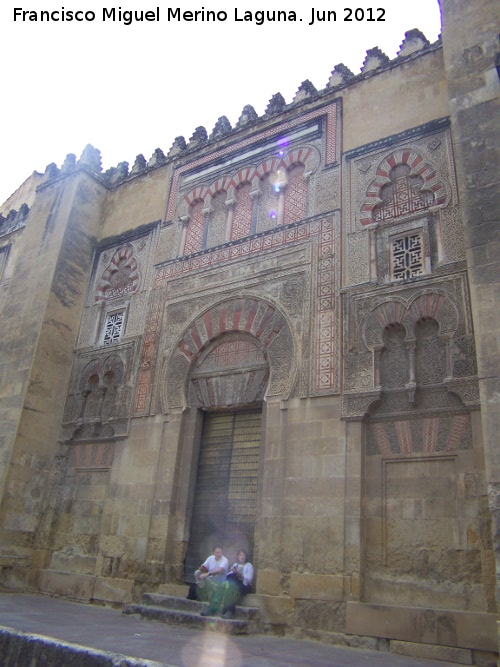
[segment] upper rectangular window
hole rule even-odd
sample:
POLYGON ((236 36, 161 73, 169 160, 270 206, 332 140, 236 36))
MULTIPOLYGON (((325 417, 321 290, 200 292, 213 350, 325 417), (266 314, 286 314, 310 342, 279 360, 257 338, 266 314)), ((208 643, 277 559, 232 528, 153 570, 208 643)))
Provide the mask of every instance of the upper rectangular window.
POLYGON ((107 314, 104 326, 103 339, 103 345, 111 345, 120 341, 124 330, 125 316, 125 309, 116 311, 107 314))
POLYGON ((410 279, 425 274, 424 248, 423 244, 422 231, 418 230, 390 240, 391 248, 391 279, 394 281, 410 279))

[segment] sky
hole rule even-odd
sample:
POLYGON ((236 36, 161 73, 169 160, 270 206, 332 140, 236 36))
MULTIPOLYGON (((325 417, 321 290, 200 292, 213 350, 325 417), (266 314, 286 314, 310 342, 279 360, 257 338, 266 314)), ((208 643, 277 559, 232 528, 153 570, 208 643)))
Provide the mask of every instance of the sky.
POLYGON ((210 135, 219 117, 225 115, 235 127, 244 106, 250 103, 261 117, 271 97, 279 91, 290 104, 301 83, 308 78, 319 91, 325 88, 335 64, 344 63, 355 75, 361 71, 367 50, 377 46, 392 59, 396 56, 407 31, 418 27, 432 44, 440 34, 439 0, 388 0, 366 1, 281 0, 275 5, 257 0, 210 0, 202 4, 157 0, 123 0, 122 4, 95 0, 33 0, 23 5, 22 0, 4 0, 0 8, 2 31, 2 81, 3 95, 0 143, 0 202, 4 202, 34 170, 42 173, 52 161, 60 167, 69 152, 79 157, 87 143, 101 150, 103 171, 125 160, 132 166, 138 153, 149 159, 157 147, 167 153, 177 135, 189 140, 197 126, 204 126, 210 135), (285 12, 287 20, 260 22, 259 12, 285 12), (126 23, 128 12, 147 12, 156 20, 126 23), (79 12, 89 20, 69 20, 69 12, 79 12), (188 20, 189 13, 179 20, 175 16, 198 11, 198 20, 188 20), (52 20, 42 20, 41 11, 53 13, 52 20), (209 20, 208 11, 215 12, 219 20, 209 20), (317 20, 329 14, 330 21, 317 20))

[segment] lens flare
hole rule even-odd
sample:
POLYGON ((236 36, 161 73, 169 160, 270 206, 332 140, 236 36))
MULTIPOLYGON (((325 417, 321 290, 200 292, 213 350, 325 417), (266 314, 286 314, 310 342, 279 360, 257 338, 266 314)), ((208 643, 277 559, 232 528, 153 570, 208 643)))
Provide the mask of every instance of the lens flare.
POLYGON ((289 140, 285 137, 281 137, 283 138, 278 139, 277 143, 279 148, 281 149, 286 148, 289 144, 289 140))
POLYGON ((222 635, 211 630, 201 634, 197 634, 196 638, 187 644, 182 651, 183 666, 198 667, 227 667, 228 664, 232 667, 241 667, 242 661, 241 652, 234 642, 226 635, 222 635))
POLYGON ((284 168, 280 168, 270 174, 269 179, 270 183, 275 191, 278 192, 287 184, 288 180, 288 176, 286 171, 284 168))

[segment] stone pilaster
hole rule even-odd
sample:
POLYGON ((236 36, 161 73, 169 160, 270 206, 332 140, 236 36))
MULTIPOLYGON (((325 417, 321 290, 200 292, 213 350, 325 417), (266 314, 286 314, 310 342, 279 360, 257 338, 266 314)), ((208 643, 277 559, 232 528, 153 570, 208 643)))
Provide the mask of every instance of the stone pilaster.
MULTIPOLYGON (((442 38, 448 85, 449 105, 456 158, 460 201, 464 216, 467 256, 478 361, 486 471, 493 520, 492 526, 498 583, 500 572, 500 450, 498 446, 498 433, 500 429, 500 389, 499 370, 500 348, 500 311, 498 307, 500 292, 500 238, 499 209, 500 153, 498 141, 498 119, 500 111, 500 86, 495 60, 500 50, 498 39, 498 27, 500 23, 500 5, 488 0, 481 0, 471 3, 466 0, 440 0, 443 28, 442 38)), ((500 588, 497 583, 497 607, 500 607, 500 588)))

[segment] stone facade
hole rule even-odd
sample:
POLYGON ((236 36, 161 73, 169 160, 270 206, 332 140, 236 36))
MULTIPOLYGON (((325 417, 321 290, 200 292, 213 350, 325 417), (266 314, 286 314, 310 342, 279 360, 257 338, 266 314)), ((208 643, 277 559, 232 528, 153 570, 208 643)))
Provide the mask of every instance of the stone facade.
POLYGON ((159 148, 148 161, 139 155, 131 170, 125 162, 103 174, 98 151, 88 145, 79 160, 70 154, 60 169, 53 164, 21 189, 27 203, 0 218, 1 415, 0 438, 0 583, 8 589, 34 591, 118 605, 189 579, 190 564, 221 541, 229 555, 242 545, 249 549, 257 571, 256 596, 267 631, 477 664, 492 664, 497 647, 498 469, 495 436, 499 330, 494 303, 498 278, 494 210, 493 110, 499 99, 494 3, 482 0, 471 14, 466 3, 443 2, 443 43, 430 44, 418 30, 408 32, 394 61, 372 48, 358 76, 339 64, 322 92, 304 81, 290 105, 277 93, 261 118, 246 106, 235 128, 222 116, 210 136, 201 126, 188 141, 179 136, 166 156, 159 148), (470 146, 482 146, 479 159, 470 146))

